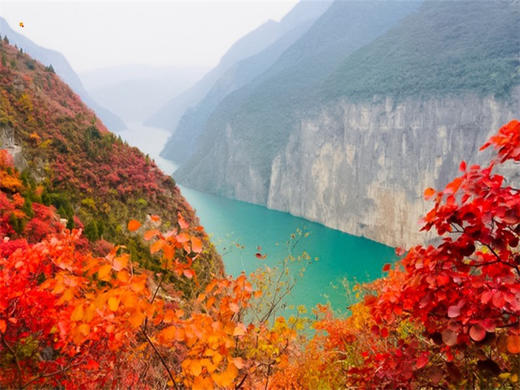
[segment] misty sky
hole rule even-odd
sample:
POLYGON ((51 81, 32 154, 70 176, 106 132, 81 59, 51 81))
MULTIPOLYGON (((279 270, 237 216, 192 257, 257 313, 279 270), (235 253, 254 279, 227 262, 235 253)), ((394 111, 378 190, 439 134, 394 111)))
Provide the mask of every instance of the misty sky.
POLYGON ((214 66, 229 47, 239 38, 269 19, 279 20, 296 4, 298 0, 181 0, 159 1, 72 1, 60 2, 15 0, 11 1, 0 0, 0 15, 6 19, 12 28, 28 37, 39 45, 59 51, 65 55, 73 67, 79 72, 102 67, 129 64, 167 65, 207 67, 214 66), (20 21, 24 22, 25 28, 17 26, 20 21))

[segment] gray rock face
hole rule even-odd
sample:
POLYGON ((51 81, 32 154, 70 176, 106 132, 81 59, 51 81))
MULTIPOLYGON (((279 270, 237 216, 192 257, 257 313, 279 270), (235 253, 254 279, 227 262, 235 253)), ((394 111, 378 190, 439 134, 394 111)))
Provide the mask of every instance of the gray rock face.
POLYGON ((270 208, 289 212, 351 234, 362 236, 393 246, 407 246, 428 240, 424 233, 419 233, 421 216, 432 206, 423 200, 423 190, 428 187, 441 188, 457 175, 460 161, 464 159, 470 164, 484 160, 487 154, 477 151, 488 137, 520 113, 520 87, 516 87, 507 101, 469 93, 455 97, 411 99, 396 102, 389 98, 363 103, 352 103, 344 100, 322 107, 317 115, 302 118, 299 125, 291 134, 288 142, 273 160, 268 177, 250 163, 238 138, 233 136, 233 130, 230 125, 209 156, 214 162, 211 178, 193 169, 189 179, 185 177, 182 181, 188 186, 241 200, 265 205, 270 208))

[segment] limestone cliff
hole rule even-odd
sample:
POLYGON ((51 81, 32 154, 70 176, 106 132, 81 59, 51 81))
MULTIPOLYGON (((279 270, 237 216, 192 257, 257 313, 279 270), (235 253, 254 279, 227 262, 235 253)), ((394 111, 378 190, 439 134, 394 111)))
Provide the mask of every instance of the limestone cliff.
POLYGON ((478 162, 484 155, 477 156, 477 151, 489 135, 520 112, 520 89, 516 89, 509 101, 500 101, 488 96, 484 98, 471 95, 454 98, 419 100, 411 99, 396 104, 390 99, 369 104, 352 104, 345 101, 323 109, 317 117, 303 120, 297 132, 293 133, 287 146, 273 161, 266 206, 311 219, 352 234, 364 236, 391 245, 406 245, 425 240, 419 232, 419 219, 431 205, 422 200, 423 189, 430 187, 441 188, 456 174, 460 161, 478 162))
POLYGON ((408 246, 426 239, 423 233, 419 233, 419 219, 431 205, 422 200, 423 189, 430 186, 439 188, 456 175, 460 161, 465 158, 471 164, 483 159, 484 154, 476 152, 486 139, 502 125, 520 113, 520 88, 516 87, 507 100, 470 93, 461 96, 423 99, 411 98, 397 102, 389 98, 362 103, 353 103, 343 100, 325 106, 316 114, 303 118, 291 134, 286 146, 273 159, 267 174, 250 162, 241 141, 234 135, 231 126, 226 127, 225 135, 214 147, 208 157, 213 161, 212 176, 208 177, 194 169, 190 178, 182 178, 188 186, 242 200, 265 205, 270 208, 285 211, 355 235, 364 236, 389 245, 408 246))

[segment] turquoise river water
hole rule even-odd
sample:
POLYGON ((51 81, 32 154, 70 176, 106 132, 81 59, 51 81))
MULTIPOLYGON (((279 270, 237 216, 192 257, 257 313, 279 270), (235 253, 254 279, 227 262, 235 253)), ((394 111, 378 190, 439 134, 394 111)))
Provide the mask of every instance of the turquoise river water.
MULTIPOLYGON (((287 241, 298 242, 291 252, 296 256, 306 251, 311 259, 301 262, 291 262, 290 273, 296 281, 295 287, 287 300, 288 305, 305 304, 309 309, 319 303, 330 303, 335 310, 344 311, 349 303, 343 285, 344 280, 348 280, 351 286, 353 282, 366 282, 381 276, 383 264, 396 259, 392 248, 364 238, 357 237, 281 212, 270 210, 264 207, 208 194, 181 186, 181 191, 196 211, 203 225, 222 255, 227 273, 237 276, 242 272, 249 273, 260 267, 276 267, 288 254, 287 241), (296 234, 295 240, 291 240, 291 235, 299 230, 303 231, 301 235, 296 234), (256 253, 267 256, 263 259, 257 258, 256 253), (300 276, 303 266, 306 271, 300 276)), ((168 134, 162 130, 136 124, 130 126, 131 130, 121 133, 122 137, 130 143, 139 147, 151 156, 165 172, 171 174, 176 166, 158 156, 168 134)))

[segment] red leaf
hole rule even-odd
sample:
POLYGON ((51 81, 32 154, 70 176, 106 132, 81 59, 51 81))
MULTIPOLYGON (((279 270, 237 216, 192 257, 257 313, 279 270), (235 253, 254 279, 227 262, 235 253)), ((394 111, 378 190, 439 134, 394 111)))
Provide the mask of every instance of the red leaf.
POLYGON ((444 191, 445 194, 453 194, 457 192, 459 188, 462 183, 462 178, 460 177, 457 178, 452 181, 452 182, 447 185, 444 191))
POLYGON ((400 257, 401 256, 402 256, 406 253, 405 249, 401 248, 402 247, 397 247, 395 250, 396 255, 400 257))
POLYGON ((450 318, 454 318, 459 316, 460 314, 460 306, 458 305, 453 305, 448 307, 448 317, 450 318))
POLYGON ((458 334, 451 330, 447 329, 442 332, 442 339, 445 344, 449 346, 453 346, 458 343, 457 342, 458 334))
POLYGON ((480 325, 478 324, 474 324, 476 325, 471 326, 469 333, 470 336, 473 340, 478 342, 483 340, 486 336, 486 332, 484 328, 480 325))
POLYGON ((520 352, 520 336, 516 335, 509 335, 506 340, 507 350, 512 354, 519 354, 520 352))
POLYGON ((428 352, 424 352, 416 361, 416 369, 419 369, 425 367, 428 363, 429 359, 428 358, 428 352))

